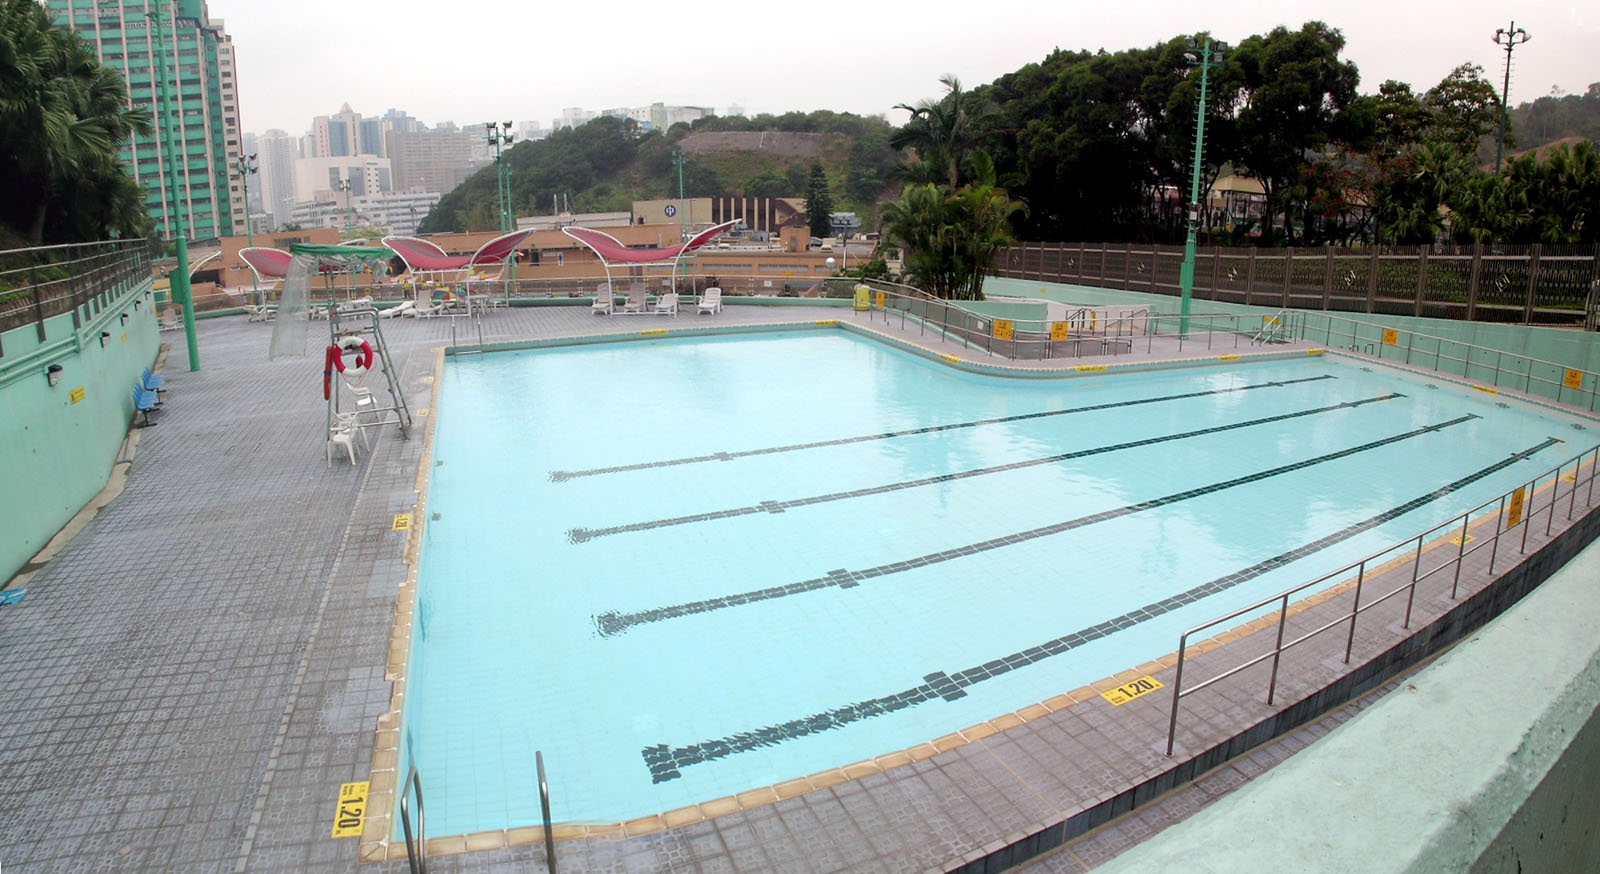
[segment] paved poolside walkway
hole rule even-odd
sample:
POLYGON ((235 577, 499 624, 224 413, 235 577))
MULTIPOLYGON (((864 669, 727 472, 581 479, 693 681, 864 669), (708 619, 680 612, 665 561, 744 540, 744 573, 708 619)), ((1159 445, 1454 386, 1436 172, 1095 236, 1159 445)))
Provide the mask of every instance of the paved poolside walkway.
MULTIPOLYGON (((338 784, 369 778, 376 722, 391 704, 386 665, 396 589, 405 578, 405 533, 391 530, 393 515, 412 509, 423 440, 386 430, 357 466, 324 463, 320 360, 266 361, 269 326, 229 316, 199 323, 203 371, 188 372, 180 334, 168 334, 167 402, 142 437, 125 492, 31 581, 27 601, 0 612, 0 861, 6 872, 285 872, 404 871, 406 863, 359 864, 356 839, 329 838, 338 784)), ((941 872, 974 863, 1080 816, 1083 828, 1110 818, 1110 801, 1173 766, 1160 752, 1167 710, 1151 696, 1117 709, 1091 693, 971 728, 944 752, 835 782, 812 777, 814 792, 754 801, 738 811, 633 836, 558 841, 563 872, 941 872)), ((489 312, 484 321, 484 342, 722 323, 768 324, 865 317, 837 308, 728 306, 720 316, 603 320, 582 307, 535 307, 489 312)), ((425 407, 434 348, 451 341, 452 320, 386 320, 383 326, 413 408, 425 407)), ((1259 700, 1259 682, 1192 703, 1179 746, 1195 752, 1271 714, 1259 700)), ((435 872, 544 870, 542 845, 429 858, 435 872)), ((1307 665, 1282 700, 1295 701, 1340 672, 1309 647, 1299 657, 1307 665)), ((1155 347, 1115 357, 1117 362, 1168 360, 1177 351, 1155 347)), ((1358 637, 1358 648, 1388 646, 1382 622, 1358 637)), ((971 358, 960 346, 912 337, 937 352, 971 358)), ((312 322, 310 348, 326 324, 312 322)), ((1450 605, 1430 596, 1435 615, 1450 605)))

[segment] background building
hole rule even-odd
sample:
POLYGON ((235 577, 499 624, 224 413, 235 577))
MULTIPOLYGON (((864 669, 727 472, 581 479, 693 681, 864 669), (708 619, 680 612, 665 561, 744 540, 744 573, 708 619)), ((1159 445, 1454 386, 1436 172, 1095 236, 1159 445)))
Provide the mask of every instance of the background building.
POLYGON ((299 138, 278 129, 272 129, 255 139, 260 172, 252 184, 252 193, 260 191, 261 211, 268 215, 271 228, 276 229, 290 222, 296 198, 296 162, 299 157, 299 138))
POLYGON ((175 147, 187 157, 186 167, 176 169, 179 203, 171 202, 159 125, 150 135, 136 135, 119 151, 132 176, 144 188, 146 209, 162 234, 174 236, 176 208, 181 205, 187 217, 188 235, 194 239, 208 239, 244 231, 246 215, 242 187, 230 170, 241 154, 237 85, 231 41, 219 20, 210 19, 205 0, 153 0, 149 5, 160 21, 160 34, 153 33, 146 15, 147 3, 118 0, 47 0, 46 5, 56 26, 75 31, 94 47, 102 63, 124 73, 132 106, 148 109, 158 119, 157 50, 163 51, 168 81, 172 89, 175 147))
POLYGON ((442 195, 448 193, 463 182, 483 163, 474 157, 476 141, 484 138, 464 131, 438 129, 440 130, 390 131, 386 137, 386 151, 394 170, 393 190, 408 192, 432 192, 442 195))

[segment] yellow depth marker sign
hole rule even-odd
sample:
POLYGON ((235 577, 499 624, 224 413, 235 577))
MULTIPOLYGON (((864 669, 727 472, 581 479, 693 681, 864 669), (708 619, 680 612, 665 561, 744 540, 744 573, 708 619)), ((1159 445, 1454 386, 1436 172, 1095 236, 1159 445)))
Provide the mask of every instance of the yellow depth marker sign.
POLYGON ((1511 494, 1508 511, 1507 528, 1515 527, 1522 519, 1526 497, 1526 488, 1520 488, 1511 494))
POLYGON ((1225 361, 1240 360, 1242 356, 1235 354, 1224 355, 1218 356, 1218 361, 1225 361))
POLYGON ((1164 687, 1162 683, 1149 676, 1145 676, 1138 679, 1108 691, 1100 693, 1102 697, 1113 705, 1118 706, 1164 687))
POLYGON ((411 515, 408 513, 401 513, 394 516, 392 530, 397 531, 409 530, 411 526, 411 515))
POLYGON ((948 354, 940 354, 942 359, 951 363, 959 363, 962 359, 956 355, 948 354))
POLYGON ((1076 372, 1090 372, 1103 371, 1107 369, 1107 365, 1083 365, 1074 368, 1076 372))
POLYGON ((1581 389, 1583 380, 1583 371, 1575 369, 1566 369, 1564 374, 1563 385, 1568 388, 1575 389, 1581 389))
POLYGON ((340 784, 338 804, 331 837, 336 838, 360 836, 364 822, 370 785, 368 781, 340 784))
POLYGON ((664 335, 668 333, 668 329, 655 329, 651 330, 639 331, 640 336, 645 336, 664 335))

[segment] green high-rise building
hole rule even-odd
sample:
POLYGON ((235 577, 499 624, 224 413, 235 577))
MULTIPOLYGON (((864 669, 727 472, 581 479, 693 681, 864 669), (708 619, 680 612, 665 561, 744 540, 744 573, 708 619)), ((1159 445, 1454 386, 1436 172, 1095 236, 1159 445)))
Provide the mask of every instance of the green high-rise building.
MULTIPOLYGON (((174 104, 169 108, 175 148, 185 156, 178 174, 178 197, 185 212, 189 239, 206 239, 244 232, 246 208, 237 169, 241 138, 232 43, 220 20, 210 19, 205 0, 45 0, 55 25, 74 31, 95 47, 102 63, 121 71, 128 82, 131 106, 145 109, 159 122, 158 51, 164 47, 166 73, 174 104), (151 26, 150 11, 160 17, 159 32, 151 26)), ((135 136, 121 151, 121 158, 144 189, 147 210, 161 232, 169 238, 175 233, 172 196, 166 177, 168 162, 179 163, 163 151, 159 125, 147 136, 135 136)))

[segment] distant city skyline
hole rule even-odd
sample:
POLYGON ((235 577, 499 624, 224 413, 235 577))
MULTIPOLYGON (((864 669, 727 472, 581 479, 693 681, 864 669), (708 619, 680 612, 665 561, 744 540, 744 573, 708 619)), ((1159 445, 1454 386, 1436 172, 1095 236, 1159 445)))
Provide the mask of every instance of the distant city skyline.
POLYGON ((1491 39, 1496 28, 1509 26, 1512 12, 1534 40, 1518 49, 1512 79, 1512 104, 1544 97, 1555 87, 1578 94, 1600 77, 1592 49, 1600 35, 1600 14, 1586 5, 1545 0, 1508 5, 1478 0, 1459 2, 1248 2, 1221 6, 1148 0, 1132 15, 1126 7, 1020 0, 996 0, 984 5, 981 21, 921 4, 892 2, 831 8, 756 7, 686 16, 663 15, 659 5, 620 0, 597 22, 586 8, 558 5, 531 7, 502 0, 471 0, 444 9, 407 0, 349 0, 336 4, 283 0, 270 4, 214 0, 211 14, 225 19, 235 40, 243 127, 258 132, 276 127, 299 136, 312 117, 347 103, 374 114, 395 106, 435 125, 448 119, 465 128, 490 120, 536 121, 545 128, 566 107, 602 108, 659 102, 726 109, 736 103, 748 114, 829 109, 904 119, 892 106, 939 95, 938 76, 953 72, 971 87, 1043 59, 1053 48, 1115 51, 1154 44, 1178 34, 1205 30, 1231 43, 1281 24, 1295 29, 1308 20, 1323 20, 1346 35, 1345 57, 1359 67, 1363 94, 1392 77, 1425 91, 1461 62, 1477 62, 1498 87, 1504 55, 1491 39))

